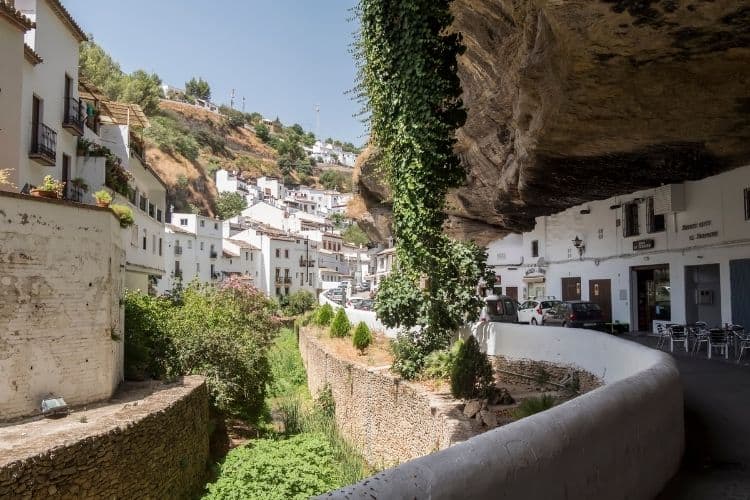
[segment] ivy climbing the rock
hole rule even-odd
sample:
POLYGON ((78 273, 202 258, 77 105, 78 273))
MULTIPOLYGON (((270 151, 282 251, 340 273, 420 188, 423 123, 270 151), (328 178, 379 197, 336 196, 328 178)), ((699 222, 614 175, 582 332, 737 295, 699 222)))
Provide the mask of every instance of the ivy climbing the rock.
POLYGON ((409 366, 401 374, 409 378, 421 369, 425 356, 434 350, 446 347, 452 332, 466 321, 476 319, 482 301, 475 292, 480 279, 489 277, 485 266, 486 254, 474 244, 455 241, 443 234, 445 199, 449 189, 460 186, 465 180, 466 172, 453 151, 456 130, 466 119, 457 72, 457 57, 464 50, 460 34, 448 32, 452 19, 449 0, 361 0, 357 10, 362 25, 357 47, 361 63, 361 83, 370 117, 372 139, 382 152, 382 163, 393 194, 393 230, 397 243, 397 269, 380 284, 376 310, 386 326, 402 328, 394 367, 409 366))

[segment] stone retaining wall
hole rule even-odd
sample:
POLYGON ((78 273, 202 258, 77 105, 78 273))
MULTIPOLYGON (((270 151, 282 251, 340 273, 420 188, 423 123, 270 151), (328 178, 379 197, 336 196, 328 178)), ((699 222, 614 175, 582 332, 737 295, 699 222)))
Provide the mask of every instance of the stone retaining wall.
MULTIPOLYGON (((201 377, 185 377, 182 384, 168 386, 139 401, 125 404, 121 409, 94 423, 78 423, 69 430, 52 436, 30 437, 21 446, 0 452, 0 498, 39 499, 139 498, 170 499, 194 498, 202 489, 207 477, 208 447, 208 395, 205 383, 201 377)), ((78 419, 74 413, 68 419, 78 419)))
POLYGON ((463 441, 478 433, 458 408, 458 404, 447 395, 443 397, 429 392, 419 385, 406 382, 388 372, 387 367, 369 368, 334 356, 312 332, 303 328, 299 335, 299 347, 307 372, 309 389, 314 396, 329 383, 336 403, 336 422, 343 435, 360 451, 367 462, 375 466, 388 466, 444 449, 457 442, 463 441))

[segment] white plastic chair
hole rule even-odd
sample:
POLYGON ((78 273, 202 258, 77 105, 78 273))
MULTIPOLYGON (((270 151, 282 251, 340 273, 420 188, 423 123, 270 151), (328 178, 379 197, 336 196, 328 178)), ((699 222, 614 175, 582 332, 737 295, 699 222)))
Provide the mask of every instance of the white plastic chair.
POLYGON ((729 355, 729 349, 728 332, 722 329, 712 329, 709 333, 708 353, 708 357, 710 360, 714 349, 719 349, 720 353, 724 355, 725 359, 728 359, 729 355))
POLYGON ((680 325, 670 325, 667 329, 668 334, 670 339, 670 352, 674 352, 674 344, 677 343, 679 344, 682 343, 686 353, 689 352, 689 344, 687 332, 685 327, 680 325))

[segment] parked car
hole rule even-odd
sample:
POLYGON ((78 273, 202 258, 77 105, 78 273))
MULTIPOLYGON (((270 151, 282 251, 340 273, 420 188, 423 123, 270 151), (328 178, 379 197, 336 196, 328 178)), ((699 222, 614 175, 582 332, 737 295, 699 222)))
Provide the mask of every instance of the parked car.
POLYGON ((334 288, 326 292, 326 296, 332 301, 342 305, 344 304, 346 294, 344 290, 340 288, 334 288))
POLYGON ((506 296, 491 295, 484 298, 485 304, 480 315, 480 321, 487 322, 499 322, 516 323, 518 318, 517 307, 517 303, 513 298, 506 296))
POLYGON ((558 304, 549 309, 543 316, 543 324, 547 325, 577 328, 600 329, 604 329, 605 323, 603 319, 602 311, 598 304, 585 301, 566 301, 558 304))
POLYGON ((374 300, 370 299, 364 299, 360 304, 358 308, 359 309, 366 311, 373 311, 374 309, 374 300))
POLYGON ((361 303, 366 299, 359 297, 351 297, 347 302, 347 307, 351 307, 355 309, 360 309, 361 303))
POLYGON ((553 299, 532 299, 520 304, 518 312, 518 323, 528 323, 532 325, 541 325, 543 320, 543 316, 548 310, 561 302, 561 301, 553 299))

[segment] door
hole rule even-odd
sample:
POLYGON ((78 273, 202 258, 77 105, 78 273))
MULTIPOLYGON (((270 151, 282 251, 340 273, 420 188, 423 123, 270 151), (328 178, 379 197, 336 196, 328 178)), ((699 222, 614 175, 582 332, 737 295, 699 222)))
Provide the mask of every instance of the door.
POLYGON ((581 300, 581 277, 571 277, 569 278, 562 278, 562 300, 566 301, 581 300))
POLYGON ((604 322, 611 322, 612 314, 611 287, 611 279, 601 279, 599 280, 589 280, 589 301, 599 305, 602 311, 602 318, 604 322))
MULTIPOLYGON (((64 183, 63 194, 63 199, 69 199, 73 191, 70 186, 70 156, 63 154, 62 159, 62 177, 61 181, 64 183)), ((82 201, 74 196, 74 201, 82 201)))
POLYGON ((39 98, 33 95, 32 118, 32 151, 38 151, 39 137, 39 125, 41 121, 41 102, 39 98))
POLYGON ((505 294, 512 299, 517 302, 518 296, 518 287, 506 287, 506 289, 505 294))
POLYGON ((722 326, 720 287, 720 264, 705 264, 707 265, 685 266, 685 292, 686 322, 690 324, 700 321, 705 322, 709 327, 722 326))
POLYGON ((750 299, 747 292, 750 288, 750 259, 730 260, 731 303, 732 323, 744 326, 750 329, 750 299))

